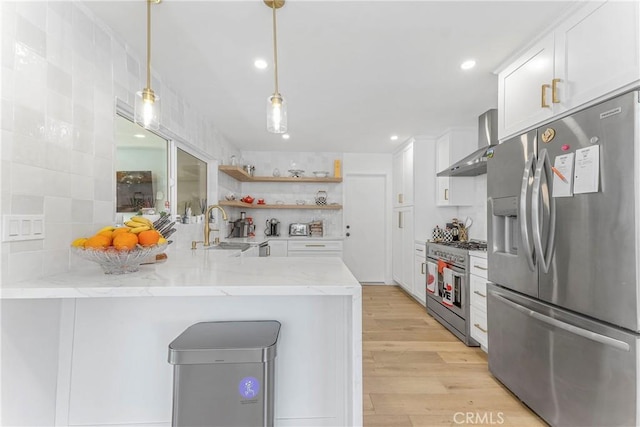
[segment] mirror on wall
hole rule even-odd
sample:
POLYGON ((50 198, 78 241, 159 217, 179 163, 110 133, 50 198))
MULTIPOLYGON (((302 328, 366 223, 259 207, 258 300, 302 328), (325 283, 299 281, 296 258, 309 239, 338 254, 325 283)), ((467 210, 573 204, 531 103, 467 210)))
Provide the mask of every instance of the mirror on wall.
POLYGON ((169 176, 168 169, 169 160, 168 153, 169 141, 147 130, 124 117, 116 115, 116 212, 133 215, 145 208, 155 208, 158 212, 164 210, 165 202, 169 200, 168 180, 169 176))
POLYGON ((191 154, 177 147, 176 159, 177 191, 177 213, 184 216, 190 208, 191 215, 197 215, 204 214, 207 206, 207 163, 191 154))

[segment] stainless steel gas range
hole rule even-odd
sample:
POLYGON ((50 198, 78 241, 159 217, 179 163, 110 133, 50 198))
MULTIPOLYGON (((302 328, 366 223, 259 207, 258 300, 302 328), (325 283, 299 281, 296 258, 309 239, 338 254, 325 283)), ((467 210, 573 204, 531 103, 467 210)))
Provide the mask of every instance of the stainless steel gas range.
POLYGON ((468 346, 479 346, 478 342, 471 338, 470 329, 469 253, 470 250, 481 250, 486 251, 486 242, 480 241, 463 242, 456 241, 452 242, 428 242, 426 246, 427 252, 427 298, 426 311, 468 346))

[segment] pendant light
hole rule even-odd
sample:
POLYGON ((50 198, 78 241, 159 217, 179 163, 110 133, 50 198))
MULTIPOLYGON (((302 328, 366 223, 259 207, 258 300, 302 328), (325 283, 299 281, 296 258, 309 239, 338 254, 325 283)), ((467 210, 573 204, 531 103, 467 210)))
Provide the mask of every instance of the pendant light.
POLYGON ((287 107, 286 102, 279 92, 278 79, 277 37, 276 10, 284 6, 286 0, 264 0, 265 4, 272 9, 273 33, 274 66, 275 88, 274 93, 267 99, 267 130, 272 133, 282 134, 287 132, 287 107))
POLYGON ((152 3, 158 4, 162 0, 145 0, 147 3, 147 54, 146 77, 146 87, 142 90, 136 93, 135 106, 135 122, 145 128, 155 130, 159 129, 160 99, 151 88, 151 7, 152 3))

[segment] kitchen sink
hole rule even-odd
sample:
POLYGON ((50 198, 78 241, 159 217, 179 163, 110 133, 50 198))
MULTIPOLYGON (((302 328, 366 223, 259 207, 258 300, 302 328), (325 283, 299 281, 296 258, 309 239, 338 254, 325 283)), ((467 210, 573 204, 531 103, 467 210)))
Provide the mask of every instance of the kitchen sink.
POLYGON ((207 249, 212 250, 238 250, 243 251, 247 250, 251 246, 249 243, 231 242, 221 242, 217 245, 213 245, 208 247, 207 249))

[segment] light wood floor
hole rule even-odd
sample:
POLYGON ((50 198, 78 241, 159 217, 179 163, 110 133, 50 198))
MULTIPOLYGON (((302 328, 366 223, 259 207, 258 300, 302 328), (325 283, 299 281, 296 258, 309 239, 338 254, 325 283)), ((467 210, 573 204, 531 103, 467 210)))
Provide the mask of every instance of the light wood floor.
POLYGON ((547 425, 488 373, 486 354, 480 349, 466 346, 428 314, 422 306, 396 286, 364 285, 363 290, 363 335, 364 425, 390 427, 413 426, 458 426, 462 425, 541 426, 547 425))

